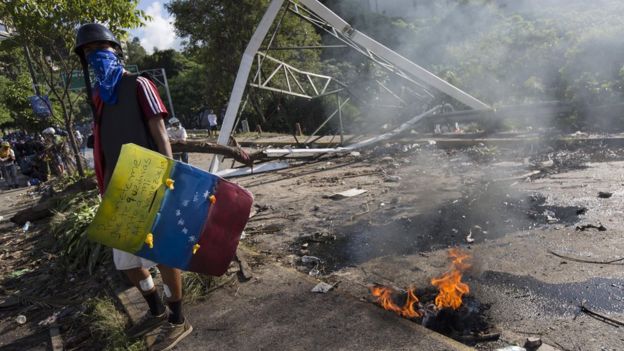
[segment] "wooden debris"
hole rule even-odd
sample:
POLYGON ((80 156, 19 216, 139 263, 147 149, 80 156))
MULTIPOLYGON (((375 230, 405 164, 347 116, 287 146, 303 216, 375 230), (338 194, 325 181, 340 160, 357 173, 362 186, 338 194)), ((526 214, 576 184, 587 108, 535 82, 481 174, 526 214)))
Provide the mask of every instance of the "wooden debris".
POLYGON ((593 311, 587 308, 583 305, 580 306, 581 312, 582 312, 596 319, 605 323, 613 326, 617 328, 621 327, 619 326, 624 326, 624 322, 610 318, 608 317, 593 311))
POLYGON ((11 222, 19 225, 23 225, 27 222, 32 222, 48 217, 52 216, 53 212, 49 209, 52 207, 52 201, 45 201, 38 204, 33 207, 28 208, 18 212, 11 218, 11 222))
POLYGON ((244 280, 245 281, 247 281, 254 277, 250 267, 247 262, 245 258, 243 253, 239 250, 237 250, 235 258, 238 263, 240 267, 240 274, 244 280))
POLYGON ((624 258, 620 258, 612 260, 604 261, 588 260, 567 256, 563 255, 550 250, 547 252, 557 257, 565 259, 572 261, 583 263, 598 264, 615 264, 624 261, 624 258))
POLYGON ((258 153, 251 155, 247 154, 241 147, 233 147, 205 141, 195 140, 188 140, 184 143, 176 143, 171 145, 172 151, 176 153, 180 152, 209 153, 221 155, 234 159, 237 161, 246 165, 251 165, 255 159, 258 159, 263 157, 262 153, 258 153))
POLYGON ((586 224, 578 225, 576 228, 577 231, 584 231, 590 229, 596 229, 599 231, 607 231, 607 228, 603 225, 600 223, 596 224, 586 224))
POLYGON ((540 170, 536 170, 525 174, 503 178, 495 179, 494 182, 512 181, 517 180, 523 180, 541 173, 541 171, 540 170))

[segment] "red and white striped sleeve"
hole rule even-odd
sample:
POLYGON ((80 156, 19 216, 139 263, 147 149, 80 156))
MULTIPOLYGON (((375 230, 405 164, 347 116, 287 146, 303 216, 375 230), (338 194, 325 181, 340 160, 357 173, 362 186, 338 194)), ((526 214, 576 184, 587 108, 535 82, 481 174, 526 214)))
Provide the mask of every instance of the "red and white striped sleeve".
POLYGON ((139 76, 137 79, 137 94, 140 106, 146 119, 157 117, 165 118, 168 116, 168 112, 154 83, 145 77, 139 76))

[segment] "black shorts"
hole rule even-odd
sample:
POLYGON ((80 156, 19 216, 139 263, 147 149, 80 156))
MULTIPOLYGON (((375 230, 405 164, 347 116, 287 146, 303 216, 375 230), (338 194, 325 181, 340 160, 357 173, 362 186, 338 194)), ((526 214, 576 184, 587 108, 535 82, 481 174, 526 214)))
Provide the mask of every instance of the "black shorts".
POLYGON ((212 130, 217 131, 218 129, 217 130, 218 126, 216 125, 212 126, 210 126, 210 130, 212 130))

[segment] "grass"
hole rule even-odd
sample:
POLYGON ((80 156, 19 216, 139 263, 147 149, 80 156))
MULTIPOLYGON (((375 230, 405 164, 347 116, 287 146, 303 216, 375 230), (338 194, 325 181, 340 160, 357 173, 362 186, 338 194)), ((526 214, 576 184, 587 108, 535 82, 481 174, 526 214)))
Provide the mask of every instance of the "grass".
POLYGON ((145 350, 145 344, 140 340, 130 340, 125 333, 125 326, 127 322, 125 315, 118 311, 111 299, 107 298, 96 298, 89 301, 86 316, 87 321, 93 340, 105 351, 120 351, 124 350, 131 351, 140 351, 145 350))
POLYGON ((182 275, 183 282, 184 302, 187 303, 195 303, 203 300, 213 291, 221 287, 234 281, 237 275, 230 276, 224 275, 220 277, 209 276, 191 272, 183 272, 182 275))
POLYGON ((87 239, 85 231, 93 219, 97 210, 100 201, 97 195, 97 190, 92 190, 70 195, 58 200, 54 212, 55 213, 49 224, 51 233, 56 238, 56 249, 68 269, 73 270, 83 267, 87 269, 90 274, 103 262, 110 258, 110 250, 105 249, 101 245, 87 239))

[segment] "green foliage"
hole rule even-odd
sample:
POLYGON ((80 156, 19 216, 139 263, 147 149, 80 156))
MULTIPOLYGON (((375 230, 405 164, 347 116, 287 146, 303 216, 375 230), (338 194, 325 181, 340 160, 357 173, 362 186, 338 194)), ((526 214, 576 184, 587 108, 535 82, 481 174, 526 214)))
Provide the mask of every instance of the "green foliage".
POLYGON ((138 61, 139 67, 142 70, 164 68, 169 79, 176 77, 182 71, 188 68, 192 63, 180 53, 172 49, 168 49, 166 50, 155 50, 153 54, 144 56, 142 60, 138 61))
MULTIPOLYGON (((218 112, 228 101, 236 74, 244 51, 269 2, 268 0, 242 0, 238 1, 220 0, 194 1, 190 0, 172 0, 166 6, 175 17, 175 26, 179 35, 188 40, 188 52, 194 56, 196 61, 202 64, 206 70, 198 79, 207 79, 206 83, 201 92, 203 102, 218 112)), ((317 45, 321 39, 312 26, 291 15, 287 14, 282 21, 277 35, 273 43, 273 47, 283 47, 303 45, 317 45)), ((285 50, 283 51, 271 51, 270 55, 288 62, 302 69, 319 69, 319 53, 312 50, 285 50)))
POLYGON ((109 351, 141 351, 146 348, 142 340, 131 341, 126 334, 125 329, 127 322, 125 315, 118 310, 113 302, 110 298, 97 298, 89 301, 87 308, 85 321, 91 333, 93 340, 97 341, 96 347, 100 350, 109 351))
POLYGON ((126 36, 126 28, 132 28, 141 25, 144 13, 136 8, 138 0, 110 0, 105 2, 94 0, 77 1, 73 0, 5 0, 0 7, 0 19, 13 30, 11 40, 18 46, 23 46, 30 51, 37 81, 45 85, 44 93, 49 91, 51 103, 54 107, 52 121, 60 124, 71 134, 69 139, 79 173, 83 172, 78 149, 73 136, 74 119, 76 96, 69 91, 69 80, 63 81, 62 76, 70 76, 71 72, 79 68, 79 60, 73 52, 76 30, 82 24, 92 22, 104 23, 123 40, 126 36))
POLYGON ((125 51, 126 58, 127 64, 135 64, 139 65, 147 54, 146 50, 142 46, 140 42, 139 38, 135 37, 132 40, 127 42, 127 47, 125 51))
POLYGON ((99 244, 88 240, 85 231, 88 226, 94 217, 100 202, 97 194, 97 190, 93 190, 77 194, 70 195, 58 201, 53 218, 50 223, 50 229, 51 233, 56 239, 56 248, 62 258, 63 262, 69 270, 87 269, 90 274, 102 263, 110 259, 110 251, 99 244))
POLYGON ((32 112, 28 98, 29 96, 33 95, 30 76, 28 75, 26 66, 23 55, 23 50, 12 41, 5 41, 0 44, 0 127, 8 127, 19 128, 31 131, 38 128, 43 124, 41 120, 36 118, 32 112))
POLYGON ((188 61, 184 70, 174 77, 169 80, 170 91, 175 108, 177 118, 179 118, 184 126, 189 127, 193 127, 197 121, 197 116, 202 109, 206 106, 205 102, 204 93, 207 91, 210 80, 206 75, 206 66, 195 62, 188 61))
MULTIPOLYGON (((584 125, 591 128, 607 128, 615 124, 624 126, 624 121, 611 121, 599 126, 588 111, 591 106, 620 103, 623 97, 624 79, 622 75, 624 48, 621 39, 624 35, 624 26, 620 14, 624 9, 624 3, 616 0, 603 0, 593 3, 580 0, 560 1, 524 0, 513 1, 457 0, 442 2, 421 2, 414 13, 405 12, 405 18, 400 19, 367 13, 357 0, 329 0, 325 2, 358 28, 450 82, 482 100, 493 105, 509 105, 554 100, 572 102, 576 107, 574 122, 576 127, 584 125)), ((338 59, 354 61, 350 54, 338 55, 338 59)), ((572 121, 570 118, 556 121, 562 126, 572 121)), ((436 102, 453 102, 442 95, 436 102)))

